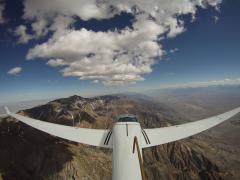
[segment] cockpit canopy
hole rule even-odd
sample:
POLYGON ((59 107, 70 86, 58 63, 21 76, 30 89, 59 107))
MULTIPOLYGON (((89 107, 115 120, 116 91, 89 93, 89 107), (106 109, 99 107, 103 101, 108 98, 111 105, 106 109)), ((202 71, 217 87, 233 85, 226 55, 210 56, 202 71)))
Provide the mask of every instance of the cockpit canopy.
POLYGON ((117 122, 138 122, 138 120, 136 116, 135 115, 127 114, 123 114, 125 115, 120 115, 116 118, 117 122))

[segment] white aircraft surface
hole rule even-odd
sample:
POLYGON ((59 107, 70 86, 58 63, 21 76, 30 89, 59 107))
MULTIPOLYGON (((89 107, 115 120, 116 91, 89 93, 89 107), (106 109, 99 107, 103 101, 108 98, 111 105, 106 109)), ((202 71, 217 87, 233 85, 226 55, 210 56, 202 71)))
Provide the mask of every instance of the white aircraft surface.
POLYGON ((79 128, 55 124, 34 119, 10 112, 6 106, 5 108, 7 114, 32 127, 52 135, 72 141, 85 144, 106 148, 109 148, 113 150, 112 159, 113 162, 112 167, 112 180, 145 180, 142 157, 142 149, 145 148, 159 145, 179 140, 196 134, 215 126, 232 117, 240 112, 240 107, 219 115, 193 122, 173 126, 151 129, 142 129, 136 117, 132 115, 123 115, 119 116, 117 122, 115 122, 111 130, 101 130, 95 129, 79 128))

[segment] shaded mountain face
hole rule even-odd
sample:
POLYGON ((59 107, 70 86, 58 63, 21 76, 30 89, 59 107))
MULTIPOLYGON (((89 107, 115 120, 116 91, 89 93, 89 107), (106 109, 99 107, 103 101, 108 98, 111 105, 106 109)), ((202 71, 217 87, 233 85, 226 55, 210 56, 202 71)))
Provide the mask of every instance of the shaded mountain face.
MULTIPOLYGON (((111 179, 111 151, 79 144, 68 141, 51 136, 27 126, 10 118, 4 118, 0 124, 0 179, 100 179, 111 179)), ((44 105, 18 112, 24 115, 34 118, 55 123, 73 126, 92 128, 109 128, 112 126, 114 117, 120 114, 129 113, 137 115, 143 128, 161 127, 170 125, 173 122, 178 122, 182 120, 181 116, 173 110, 158 103, 154 103, 145 97, 115 96, 104 96, 92 98, 85 98, 78 96, 70 96, 72 97, 52 101, 44 105)), ((212 180, 217 179, 221 179, 231 172, 222 169, 203 152, 197 151, 193 148, 194 144, 189 140, 180 141, 146 149, 143 151, 145 171, 148 180, 161 179, 177 179, 181 180, 190 179, 208 179, 212 180)))

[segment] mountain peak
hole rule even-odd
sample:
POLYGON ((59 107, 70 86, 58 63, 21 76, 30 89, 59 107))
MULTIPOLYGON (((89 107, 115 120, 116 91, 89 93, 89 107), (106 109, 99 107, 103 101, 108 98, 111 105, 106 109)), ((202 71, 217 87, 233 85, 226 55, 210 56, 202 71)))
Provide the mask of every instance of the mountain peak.
POLYGON ((75 95, 72 96, 70 96, 69 99, 78 99, 76 100, 83 99, 87 99, 81 96, 75 95))

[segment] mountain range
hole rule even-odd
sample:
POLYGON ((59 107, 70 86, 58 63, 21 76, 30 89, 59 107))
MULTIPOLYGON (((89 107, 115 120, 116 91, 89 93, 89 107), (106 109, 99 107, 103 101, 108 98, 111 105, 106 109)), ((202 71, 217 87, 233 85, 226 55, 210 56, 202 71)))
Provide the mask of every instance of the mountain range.
MULTIPOLYGON (((105 149, 93 147, 72 142, 48 135, 19 122, 11 118, 3 118, 0 124, 0 179, 90 179, 98 179, 111 180, 111 151, 105 149)), ((207 180, 224 179, 240 179, 240 174, 239 170, 240 164, 240 154, 238 141, 240 124, 238 117, 224 124, 213 130, 187 139, 151 148, 145 149, 143 153, 145 172, 148 180, 161 179, 171 180, 176 179, 180 180, 195 179, 207 180), (229 134, 230 128, 233 135, 229 134), (222 141, 220 137, 224 137, 222 141)), ((143 95, 109 95, 90 98, 86 98, 76 95, 66 98, 54 100, 42 105, 19 111, 18 113, 37 119, 54 123, 86 128, 111 128, 115 117, 120 114, 130 113, 137 115, 143 128, 153 128, 168 126, 172 124, 187 122, 202 116, 201 112, 204 107, 198 106, 199 114, 195 112, 188 117, 187 111, 181 111, 185 108, 179 108, 182 101, 184 104, 188 97, 184 99, 171 101, 166 98, 156 98, 156 93, 154 98, 143 95)), ((196 109, 196 104, 187 102, 189 111, 189 107, 196 109)), ((212 114, 223 109, 213 110, 212 114)), ((207 115, 212 113, 208 111, 207 115)))

